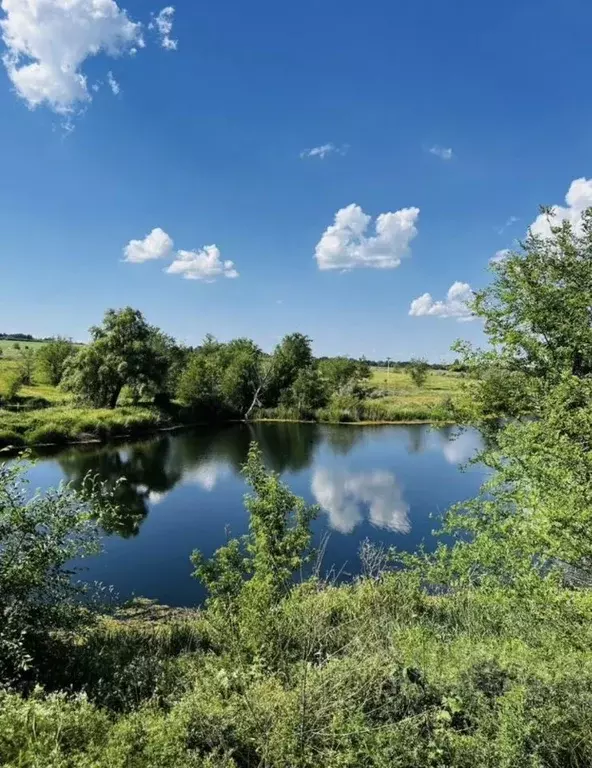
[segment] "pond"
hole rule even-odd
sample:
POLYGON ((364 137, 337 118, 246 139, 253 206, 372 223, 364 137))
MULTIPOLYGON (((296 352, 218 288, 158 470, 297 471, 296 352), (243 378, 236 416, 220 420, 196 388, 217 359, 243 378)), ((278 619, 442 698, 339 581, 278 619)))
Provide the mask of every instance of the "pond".
POLYGON ((359 548, 365 539, 411 552, 423 542, 428 550, 436 545, 432 530, 438 526, 438 518, 451 504, 474 496, 485 477, 485 468, 476 465, 460 468, 481 446, 477 432, 466 431, 457 436, 454 428, 432 428, 426 425, 366 426, 270 423, 258 423, 165 434, 144 442, 106 447, 89 446, 72 448, 40 459, 29 471, 31 485, 42 489, 56 485, 62 480, 78 483, 90 471, 113 484, 123 513, 106 526, 101 555, 85 560, 82 578, 112 585, 119 597, 144 596, 172 606, 197 605, 203 598, 203 590, 191 574, 190 554, 195 547, 208 555, 225 542, 228 534, 239 535, 247 531, 248 519, 242 502, 246 487, 240 473, 251 440, 259 442, 267 466, 279 472, 294 492, 322 508, 313 526, 316 543, 327 537, 321 569, 345 578, 360 571, 359 548))

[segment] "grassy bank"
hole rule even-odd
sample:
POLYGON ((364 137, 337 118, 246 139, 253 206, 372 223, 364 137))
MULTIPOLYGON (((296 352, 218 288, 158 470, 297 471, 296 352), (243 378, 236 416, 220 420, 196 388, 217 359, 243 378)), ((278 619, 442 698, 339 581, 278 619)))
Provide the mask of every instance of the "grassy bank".
POLYGON ((97 440, 106 440, 119 437, 131 437, 170 426, 174 423, 172 417, 155 408, 143 407, 120 407, 116 409, 101 409, 79 408, 68 406, 60 406, 28 411, 0 411, 0 447, 51 444, 64 444, 74 442, 97 440))
MULTIPOLYGON (((67 443, 135 436, 166 427, 199 421, 190 412, 174 406, 167 413, 154 407, 125 405, 112 410, 77 407, 68 393, 34 379, 33 384, 20 390, 18 406, 0 410, 0 447, 67 443)), ((374 369, 370 383, 373 389, 372 396, 362 400, 338 399, 327 407, 313 413, 304 413, 285 408, 265 409, 258 412, 257 416, 262 419, 302 421, 316 421, 330 423, 397 423, 451 421, 451 406, 459 392, 461 379, 453 373, 430 373, 425 386, 419 389, 413 385, 408 374, 398 370, 374 369)), ((18 350, 4 341, 5 353, 0 362, 0 396, 3 391, 4 384, 17 365, 18 350)))
POLYGON ((391 573, 345 586, 307 584, 297 588, 263 622, 250 625, 261 645, 259 652, 241 640, 241 628, 206 612, 198 616, 176 614, 157 621, 139 615, 103 620, 78 642, 56 641, 54 662, 48 661, 46 690, 27 697, 0 691, 0 762, 7 766, 47 765, 103 768, 245 768, 249 766, 354 768, 360 766, 499 768, 591 765, 592 755, 592 664, 590 658, 592 598, 586 592, 568 596, 465 590, 443 598, 426 595, 412 575, 391 573), (66 687, 71 693, 51 695, 50 690, 66 687))

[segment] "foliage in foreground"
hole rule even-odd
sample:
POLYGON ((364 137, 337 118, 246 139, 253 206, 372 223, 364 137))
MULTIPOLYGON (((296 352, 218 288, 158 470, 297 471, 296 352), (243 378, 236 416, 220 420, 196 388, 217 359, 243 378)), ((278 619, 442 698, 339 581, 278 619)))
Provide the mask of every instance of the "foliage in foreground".
MULTIPOLYGON (((68 626, 52 621, 40 624, 48 641, 10 688, 0 694, 0 763, 10 766, 232 767, 355 766, 547 767, 588 765, 592 760, 592 597, 588 591, 565 588, 556 571, 527 568, 522 553, 506 554, 506 578, 481 579, 487 549, 473 548, 471 562, 461 574, 461 558, 450 565, 442 554, 426 564, 419 560, 405 571, 389 571, 386 554, 365 548, 362 576, 351 584, 335 585, 313 577, 299 582, 311 556, 309 524, 315 512, 263 468, 258 451, 253 447, 244 471, 253 491, 246 501, 251 515, 250 533, 242 540, 229 542, 209 561, 196 554, 194 563, 211 596, 201 613, 177 611, 156 619, 143 607, 80 627, 74 636, 68 626), (444 574, 449 578, 444 592, 425 587, 444 574), (17 692, 27 680, 28 696, 17 692)), ((63 572, 63 552, 58 546, 36 572, 52 578, 63 572)), ((0 546, 1 573, 13 558, 2 539, 0 546)), ((2 530, 17 542, 22 525, 17 513, 16 524, 2 530)), ((69 520, 74 527, 85 520, 85 501, 69 520)), ((4 490, 16 478, 3 475, 4 490)))

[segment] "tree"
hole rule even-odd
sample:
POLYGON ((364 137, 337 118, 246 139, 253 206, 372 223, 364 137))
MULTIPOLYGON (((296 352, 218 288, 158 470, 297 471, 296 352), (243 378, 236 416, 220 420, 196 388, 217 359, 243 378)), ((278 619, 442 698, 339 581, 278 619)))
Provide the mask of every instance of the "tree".
POLYGON ((225 414, 243 417, 252 408, 261 385, 263 373, 262 353, 258 346, 248 339, 236 339, 227 344, 221 344, 212 337, 206 337, 205 341, 197 351, 190 356, 187 366, 180 377, 177 392, 180 400, 207 416, 225 414))
POLYGON ((195 574, 208 590, 211 604, 221 603, 225 609, 238 600, 247 609, 253 605, 266 611, 289 591, 293 575, 312 557, 310 525, 318 513, 318 507, 307 506, 303 499, 296 496, 280 480, 278 475, 266 471, 261 453, 256 443, 252 442, 243 473, 254 494, 246 496, 245 505, 249 514, 249 534, 239 539, 232 539, 207 561, 199 550, 194 551, 191 559, 195 567, 195 574))
POLYGON ((285 336, 275 349, 272 358, 272 370, 265 397, 266 405, 271 406, 277 405, 283 392, 292 386, 300 372, 310 367, 313 362, 312 343, 310 338, 300 333, 294 333, 285 336))
POLYGON ((472 348, 469 344, 458 342, 455 347, 470 375, 469 398, 481 402, 485 411, 502 415, 514 415, 518 412, 536 413, 546 394, 568 374, 582 379, 592 373, 592 211, 588 208, 577 227, 568 221, 555 225, 552 212, 547 209, 550 225, 550 235, 546 237, 530 233, 520 248, 492 266, 493 279, 490 285, 476 294, 472 309, 484 322, 484 329, 492 348, 487 351, 472 348), (498 392, 490 387, 488 393, 486 380, 493 375, 500 381, 511 377, 513 386, 507 388, 507 397, 501 402, 498 392), (496 402, 492 403, 489 394, 495 395, 496 402))
POLYGON ((31 386, 33 382, 33 378, 35 367, 35 352, 30 348, 26 347, 20 350, 19 365, 19 371, 21 382, 24 386, 31 386))
POLYGON ((72 560, 98 551, 98 532, 89 515, 108 505, 108 497, 102 490, 89 483, 84 494, 77 493, 67 486, 42 495, 31 495, 22 477, 23 468, 17 464, 0 464, 0 617, 0 685, 17 683, 33 667, 46 655, 44 649, 55 630, 71 630, 79 626, 86 614, 79 600, 83 588, 72 579, 72 560))
POLYGON ((75 353, 75 346, 71 340, 58 336, 45 343, 39 350, 37 354, 38 363, 42 374, 49 384, 56 386, 60 384, 64 371, 66 362, 71 355, 75 353))
POLYGON ((290 388, 289 388, 282 394, 280 402, 289 408, 293 408, 300 417, 305 416, 312 416, 316 410, 325 406, 328 400, 327 389, 326 383, 322 379, 316 366, 310 366, 301 370, 290 388))
POLYGON ((420 389, 425 383, 428 377, 429 365, 425 359, 413 358, 409 364, 408 369, 413 382, 420 389))
POLYGON ((364 360, 359 361, 348 357, 336 357, 332 358, 326 358, 319 363, 319 367, 321 374, 325 380, 331 393, 338 392, 345 388, 350 389, 357 386, 363 381, 369 378, 371 373, 368 363, 364 360))
POLYGON ((92 342, 68 359, 64 376, 63 387, 98 407, 115 408, 122 389, 126 385, 140 389, 147 388, 154 392, 165 388, 168 364, 165 348, 166 344, 160 331, 147 323, 140 311, 128 307, 122 310, 109 310, 105 313, 103 324, 90 329, 92 342))

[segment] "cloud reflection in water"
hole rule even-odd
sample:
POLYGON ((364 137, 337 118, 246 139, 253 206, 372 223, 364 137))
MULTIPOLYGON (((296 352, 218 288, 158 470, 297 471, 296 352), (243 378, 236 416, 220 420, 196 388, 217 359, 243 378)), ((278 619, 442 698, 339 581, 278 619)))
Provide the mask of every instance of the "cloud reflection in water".
POLYGON ((392 473, 380 470, 364 473, 349 473, 343 470, 321 468, 314 472, 311 489, 316 501, 328 515, 330 527, 342 533, 349 533, 364 520, 366 509, 370 521, 374 526, 401 533, 408 533, 410 529, 409 506, 404 500, 396 478, 392 473))

